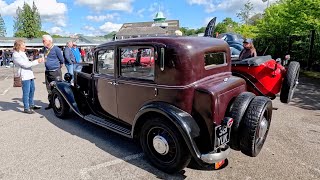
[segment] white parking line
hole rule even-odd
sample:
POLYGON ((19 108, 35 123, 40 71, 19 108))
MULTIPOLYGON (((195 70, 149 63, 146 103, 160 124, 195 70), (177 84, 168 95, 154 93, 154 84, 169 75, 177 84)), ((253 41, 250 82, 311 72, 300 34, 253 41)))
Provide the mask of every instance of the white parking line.
POLYGON ((4 95, 8 92, 11 87, 8 88, 1 94, 0 95, 4 95))
POLYGON ((97 170, 101 168, 106 168, 106 167, 122 163, 126 161, 128 161, 140 158, 141 157, 145 154, 142 153, 138 153, 140 154, 136 154, 125 157, 122 159, 118 159, 111 161, 106 162, 101 164, 98 164, 94 166, 87 168, 81 169, 80 171, 80 175, 81 179, 86 180, 90 179, 90 177, 89 172, 97 170))

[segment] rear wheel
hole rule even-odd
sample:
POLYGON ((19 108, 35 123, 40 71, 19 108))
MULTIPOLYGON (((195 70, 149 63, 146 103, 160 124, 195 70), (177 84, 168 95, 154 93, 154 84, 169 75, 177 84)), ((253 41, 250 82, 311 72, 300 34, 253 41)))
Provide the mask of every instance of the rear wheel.
POLYGON ((233 120, 234 120, 231 128, 230 143, 229 143, 231 148, 235 150, 240 150, 240 134, 239 134, 241 130, 240 124, 243 117, 245 113, 248 106, 255 96, 253 93, 249 92, 244 92, 237 96, 230 109, 230 111, 229 116, 233 118, 233 120))
POLYGON ((60 93, 55 89, 53 89, 52 92, 52 98, 51 102, 53 107, 53 110, 56 116, 63 119, 64 118, 66 118, 69 114, 70 107, 69 106, 65 100, 60 93))
POLYGON ((289 103, 292 99, 294 92, 298 83, 299 76, 300 66, 299 62, 293 61, 289 64, 287 71, 287 72, 282 85, 280 96, 280 101, 283 103, 289 103))
POLYGON ((243 128, 241 132, 241 136, 240 145, 241 152, 249 156, 254 157, 258 155, 262 148, 267 137, 269 130, 271 122, 272 112, 272 101, 266 97, 262 96, 258 96, 253 99, 248 108, 243 119, 243 128))
POLYGON ((158 117, 154 117, 156 118, 148 119, 142 127, 140 137, 140 142, 143 150, 149 160, 154 166, 163 171, 168 173, 172 173, 180 171, 188 165, 191 159, 191 155, 185 142, 182 136, 179 132, 179 130, 162 118, 158 117))

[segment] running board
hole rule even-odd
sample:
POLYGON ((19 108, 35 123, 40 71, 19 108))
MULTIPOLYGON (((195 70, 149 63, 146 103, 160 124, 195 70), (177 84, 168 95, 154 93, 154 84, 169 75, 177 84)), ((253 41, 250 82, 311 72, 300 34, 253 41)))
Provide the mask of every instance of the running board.
POLYGON ((122 135, 127 137, 131 138, 131 130, 127 128, 122 126, 115 123, 110 120, 101 118, 91 114, 89 115, 84 116, 84 119, 98 125, 103 127, 107 129, 122 135))

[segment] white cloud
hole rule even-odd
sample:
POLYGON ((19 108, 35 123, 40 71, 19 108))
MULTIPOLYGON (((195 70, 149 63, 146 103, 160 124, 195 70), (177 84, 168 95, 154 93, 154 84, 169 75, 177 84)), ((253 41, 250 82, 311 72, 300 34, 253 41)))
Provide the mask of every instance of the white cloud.
POLYGON ((117 17, 119 17, 119 14, 117 13, 112 13, 114 14, 109 14, 97 16, 92 16, 90 15, 86 17, 87 20, 92 21, 99 22, 107 20, 112 20, 116 18, 117 17))
POLYGON ((98 28, 104 33, 109 33, 113 31, 119 31, 120 27, 121 29, 122 24, 116 24, 111 22, 107 22, 98 28))
POLYGON ((87 31, 95 31, 96 29, 94 27, 90 26, 85 26, 81 28, 87 31))
POLYGON ((153 12, 157 11, 159 8, 159 4, 155 2, 156 3, 152 3, 148 9, 148 11, 153 12))
POLYGON ((160 11, 163 13, 164 17, 168 18, 166 19, 170 18, 170 15, 169 8, 166 8, 158 3, 152 3, 147 10, 150 12, 151 12, 149 16, 150 16, 151 19, 155 18, 156 14, 160 11))
MULTIPOLYGON (((217 11, 222 11, 231 12, 235 13, 241 9, 247 1, 245 0, 187 0, 187 2, 191 5, 199 5, 204 6, 205 10, 207 13, 211 13, 217 11)), ((253 5, 253 12, 255 13, 262 12, 267 6, 267 2, 263 2, 262 0, 250 0, 250 1, 253 5)), ((278 0, 269 0, 270 4, 275 2, 278 0)))
POLYGON ((93 9, 98 11, 105 10, 116 10, 132 12, 132 4, 133 0, 116 0, 118 1, 110 0, 75 0, 75 3, 80 5, 87 6, 88 6, 93 9))
POLYGON ((119 31, 120 27, 121 29, 122 24, 117 24, 110 22, 106 22, 106 23, 99 27, 99 28, 102 34, 103 33, 109 33, 113 31, 119 31))
POLYGON ((63 30, 59 27, 53 27, 47 31, 51 34, 62 34, 63 30))
POLYGON ((141 9, 137 11, 137 15, 142 18, 143 16, 144 18, 143 11, 144 13, 146 9, 144 8, 142 9, 141 9))
POLYGON ((21 8, 25 2, 26 3, 29 4, 32 8, 33 1, 37 7, 43 22, 48 22, 53 23, 58 26, 66 26, 66 20, 65 15, 67 12, 67 6, 63 3, 58 3, 57 0, 17 0, 8 5, 4 0, 0 0, 0 12, 2 16, 15 16, 18 6, 21 8))

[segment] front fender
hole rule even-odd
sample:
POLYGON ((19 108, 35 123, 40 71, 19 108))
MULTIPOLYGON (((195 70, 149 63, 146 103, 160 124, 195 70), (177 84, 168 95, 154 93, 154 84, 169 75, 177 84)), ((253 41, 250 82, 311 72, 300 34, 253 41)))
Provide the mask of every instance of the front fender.
POLYGON ((53 88, 57 89, 62 96, 68 104, 73 111, 81 117, 83 118, 83 116, 80 112, 77 104, 75 99, 71 84, 66 82, 60 81, 54 83, 53 88))
POLYGON ((152 102, 142 107, 139 111, 135 117, 132 128, 132 137, 134 137, 134 133, 136 128, 136 124, 138 124, 141 119, 140 117, 146 113, 150 112, 154 112, 159 113, 165 116, 166 117, 176 126, 183 137, 193 157, 197 158, 195 159, 200 159, 201 155, 201 154, 194 140, 192 139, 200 135, 200 129, 198 125, 191 115, 188 113, 176 107, 166 103, 162 102, 152 102))

